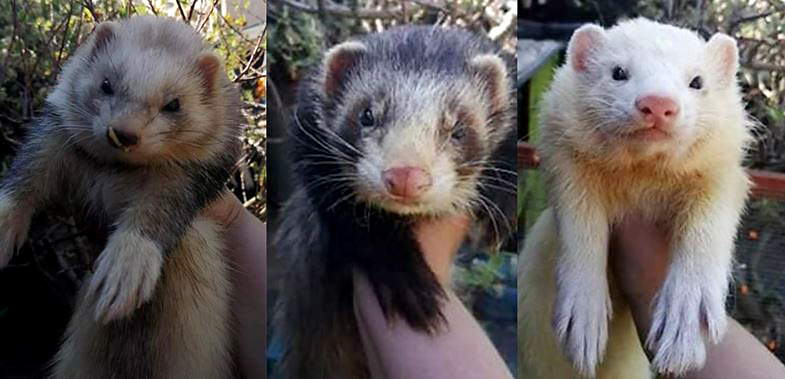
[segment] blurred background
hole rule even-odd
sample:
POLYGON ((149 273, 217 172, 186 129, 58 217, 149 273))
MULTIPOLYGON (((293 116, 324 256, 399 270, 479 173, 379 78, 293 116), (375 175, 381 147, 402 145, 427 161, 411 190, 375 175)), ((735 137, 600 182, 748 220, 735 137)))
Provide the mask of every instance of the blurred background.
MULTIPOLYGON (((463 0, 457 1, 433 0, 269 0, 268 5, 269 39, 269 64, 270 80, 268 84, 270 106, 268 144, 268 169, 271 180, 268 193, 269 215, 268 231, 274 235, 281 206, 292 192, 291 170, 286 151, 287 131, 296 96, 298 83, 319 61, 321 53, 331 46, 352 36, 382 31, 396 25, 413 23, 463 27, 478 33, 485 34, 500 44, 513 56, 515 51, 516 37, 517 3, 509 0, 463 0)), ((516 281, 517 263, 514 246, 497 253, 476 250, 464 245, 459 255, 453 277, 456 291, 486 330, 512 370, 516 373, 516 281)), ((285 254, 271 249, 268 253, 268 320, 272 320, 276 295, 286 289, 280 288, 281 268, 279 254, 285 254)), ((284 342, 273 340, 268 348, 268 370, 272 373, 284 342)), ((268 337, 276 333, 268 327, 268 337)))
POLYGON ((536 168, 531 143, 537 140, 537 103, 549 84, 554 69, 563 62, 566 44, 574 29, 588 21, 608 27, 623 19, 641 16, 695 30, 705 38, 717 32, 727 33, 738 41, 741 67, 739 78, 747 111, 760 124, 746 162, 755 183, 753 193, 737 237, 735 280, 727 305, 732 316, 747 328, 785 362, 785 275, 785 193, 785 77, 785 2, 777 0, 523 0, 519 3, 518 36, 519 137, 519 231, 521 239, 547 204, 545 189, 536 168))
MULTIPOLYGON (((244 155, 228 185, 247 207, 263 221, 266 217, 266 82, 266 4, 261 0, 4 0, 0 2, 0 176, 4 175, 27 130, 56 81, 61 67, 100 21, 124 19, 137 14, 152 14, 177 18, 190 24, 204 36, 224 59, 229 76, 242 90, 247 126, 244 137, 244 155)), ((51 209, 38 215, 33 221, 27 243, 5 269, 0 272, 0 378, 43 378, 68 322, 82 278, 104 245, 101 234, 60 210, 51 209)))

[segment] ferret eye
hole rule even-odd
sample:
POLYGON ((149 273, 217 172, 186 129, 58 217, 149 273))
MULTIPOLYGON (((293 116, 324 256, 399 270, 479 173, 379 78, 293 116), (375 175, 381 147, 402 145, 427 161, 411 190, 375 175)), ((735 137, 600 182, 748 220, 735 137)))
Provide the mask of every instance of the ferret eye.
POLYGON ((174 99, 165 105, 162 109, 163 111, 170 112, 176 112, 180 110, 180 105, 178 99, 174 99))
POLYGON ((690 88, 694 89, 699 90, 703 88, 703 81, 701 76, 695 76, 691 81, 689 85, 690 88))
POLYGON ((104 78, 100 88, 106 95, 112 95, 115 93, 114 92, 108 79, 104 78))
POLYGON ((466 134, 466 129, 463 123, 459 122, 458 122, 454 125, 451 136, 454 140, 462 140, 465 138, 466 134))
POLYGON ((626 70, 619 66, 615 66, 613 69, 612 74, 612 78, 617 81, 625 81, 629 78, 628 74, 626 70))
POLYGON ((366 108, 360 115, 359 119, 360 123, 363 127, 371 127, 375 125, 375 121, 373 113, 370 109, 371 108, 366 108))

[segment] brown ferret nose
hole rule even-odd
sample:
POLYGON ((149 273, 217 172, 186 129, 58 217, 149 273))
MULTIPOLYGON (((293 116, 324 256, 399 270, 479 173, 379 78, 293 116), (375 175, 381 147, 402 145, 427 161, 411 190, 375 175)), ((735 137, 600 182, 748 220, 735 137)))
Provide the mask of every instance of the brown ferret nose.
POLYGON ((107 138, 111 146, 120 149, 127 151, 130 148, 138 144, 139 137, 135 133, 109 127, 107 130, 107 138))
POLYGON ((424 170, 418 167, 406 166, 404 167, 394 167, 386 170, 382 173, 385 185, 389 193, 394 196, 399 197, 405 200, 415 200, 424 194, 431 185, 431 176, 424 170))

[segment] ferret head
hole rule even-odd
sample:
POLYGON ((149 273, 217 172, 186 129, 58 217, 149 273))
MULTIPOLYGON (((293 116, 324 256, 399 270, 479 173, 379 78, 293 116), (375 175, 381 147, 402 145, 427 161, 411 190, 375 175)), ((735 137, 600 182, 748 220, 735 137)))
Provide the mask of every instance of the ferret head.
POLYGON ((723 34, 716 34, 707 42, 691 31, 642 19, 635 19, 606 30, 596 25, 585 25, 576 31, 569 43, 567 65, 562 74, 572 84, 554 92, 551 107, 559 108, 559 99, 572 99, 571 110, 555 109, 554 112, 565 112, 575 119, 567 133, 598 154, 604 154, 628 161, 647 159, 680 159, 689 154, 695 146, 718 134, 725 133, 722 129, 744 128, 744 118, 735 77, 738 65, 737 46, 733 39, 723 34))
POLYGON ((340 168, 332 179, 342 181, 350 187, 355 199, 394 213, 432 215, 454 212, 476 206, 478 199, 478 178, 489 163, 488 158, 509 126, 506 119, 510 103, 510 83, 504 61, 492 51, 477 49, 474 35, 461 31, 448 32, 434 27, 391 31, 338 45, 327 52, 317 85, 322 96, 322 126, 325 142, 338 158, 340 168))
POLYGON ((107 22, 99 24, 91 36, 64 68, 60 81, 49 99, 62 115, 70 141, 97 158, 139 165, 204 159, 219 152, 222 147, 220 141, 230 135, 241 124, 236 95, 224 72, 219 58, 212 52, 192 27, 171 19, 152 17, 135 17, 119 23, 107 22))

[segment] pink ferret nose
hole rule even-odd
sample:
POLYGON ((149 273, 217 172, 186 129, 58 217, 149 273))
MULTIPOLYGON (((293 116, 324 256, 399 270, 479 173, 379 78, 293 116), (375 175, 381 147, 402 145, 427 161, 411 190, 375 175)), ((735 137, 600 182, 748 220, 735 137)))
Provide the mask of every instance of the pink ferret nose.
POLYGON ((431 176, 424 170, 418 167, 405 166, 403 167, 395 167, 385 170, 382 174, 385 185, 390 194, 408 200, 415 200, 421 196, 431 185, 431 176))
POLYGON ((647 124, 653 124, 650 126, 661 126, 671 124, 676 118, 679 111, 679 107, 675 101, 669 97, 651 95, 636 99, 635 106, 639 111, 647 124))

